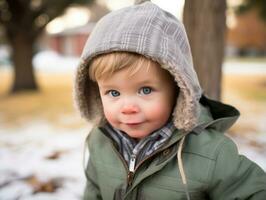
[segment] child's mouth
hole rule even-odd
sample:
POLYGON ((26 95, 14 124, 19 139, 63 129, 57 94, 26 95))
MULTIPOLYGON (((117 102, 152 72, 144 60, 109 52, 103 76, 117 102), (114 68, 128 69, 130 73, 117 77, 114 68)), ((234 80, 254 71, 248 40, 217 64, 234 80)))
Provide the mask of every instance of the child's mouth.
POLYGON ((131 126, 136 126, 142 124, 142 122, 134 122, 132 123, 125 123, 126 125, 131 126))

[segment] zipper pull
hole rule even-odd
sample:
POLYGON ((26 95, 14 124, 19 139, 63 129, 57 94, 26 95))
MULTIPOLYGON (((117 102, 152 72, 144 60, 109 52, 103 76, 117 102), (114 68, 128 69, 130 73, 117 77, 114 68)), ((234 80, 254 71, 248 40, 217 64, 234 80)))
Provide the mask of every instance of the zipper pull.
POLYGON ((134 173, 135 170, 136 156, 135 154, 132 154, 130 158, 129 168, 128 179, 128 185, 131 186, 132 184, 134 173))
POLYGON ((136 159, 136 155, 134 154, 132 154, 130 160, 129 166, 129 170, 130 172, 134 172, 135 168, 136 159))

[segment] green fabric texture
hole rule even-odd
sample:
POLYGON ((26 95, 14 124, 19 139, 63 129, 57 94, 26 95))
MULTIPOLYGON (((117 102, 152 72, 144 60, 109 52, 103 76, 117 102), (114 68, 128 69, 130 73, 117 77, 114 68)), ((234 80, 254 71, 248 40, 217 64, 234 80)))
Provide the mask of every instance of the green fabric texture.
MULTIPOLYGON (((182 158, 185 172, 188 183, 188 187, 190 198, 199 200, 204 199, 226 200, 245 199, 264 200, 266 196, 266 174, 260 167, 245 157, 238 154, 237 148, 233 141, 223 134, 238 118, 239 112, 233 107, 216 101, 210 100, 203 96, 200 101, 201 105, 201 115, 199 124, 191 133, 187 135, 182 153, 182 158)), ((185 191, 178 168, 177 151, 180 139, 183 137, 183 133, 177 130, 173 135, 168 143, 158 150, 151 156, 137 166, 132 180, 132 184, 127 183, 128 169, 125 162, 116 150, 114 142, 101 129, 96 127, 92 130, 87 139, 87 143, 90 153, 89 162, 85 172, 87 179, 87 183, 84 195, 85 200, 95 200, 99 199, 108 200, 118 199, 131 200, 157 200, 168 199, 166 200, 186 199, 185 191)))

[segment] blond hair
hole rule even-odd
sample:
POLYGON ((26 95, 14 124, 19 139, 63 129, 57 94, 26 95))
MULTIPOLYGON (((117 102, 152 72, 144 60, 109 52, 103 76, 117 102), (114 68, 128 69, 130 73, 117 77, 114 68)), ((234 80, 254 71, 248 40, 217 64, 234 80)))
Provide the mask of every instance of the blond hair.
POLYGON ((114 73, 127 67, 129 71, 129 75, 132 76, 137 73, 140 69, 144 67, 148 70, 152 64, 159 64, 149 59, 142 55, 136 53, 126 52, 111 52, 113 53, 102 54, 93 58, 91 62, 90 63, 89 72, 89 76, 91 80, 96 81, 100 79, 103 79, 111 77, 114 73))

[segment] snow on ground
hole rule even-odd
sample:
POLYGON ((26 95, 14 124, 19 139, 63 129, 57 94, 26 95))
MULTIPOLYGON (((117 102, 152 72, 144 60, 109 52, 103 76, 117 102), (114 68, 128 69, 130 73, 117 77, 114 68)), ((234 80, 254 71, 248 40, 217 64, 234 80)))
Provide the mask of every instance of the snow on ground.
POLYGON ((228 74, 251 74, 249 75, 256 74, 266 74, 266 63, 264 62, 240 62, 236 60, 235 61, 231 60, 233 61, 228 61, 224 62, 223 67, 223 73, 228 74))
POLYGON ((251 133, 249 134, 245 134, 245 136, 239 136, 235 135, 233 136, 228 136, 236 143, 240 155, 244 155, 251 160, 257 164, 265 171, 266 171, 266 136, 264 132, 264 134, 260 134, 256 133, 256 135, 255 135, 251 133))
POLYGON ((33 64, 37 70, 37 71, 44 72, 51 72, 53 73, 58 72, 56 73, 65 72, 74 72, 74 71, 78 65, 79 61, 79 58, 77 57, 62 56, 55 52, 51 51, 43 51, 45 52, 41 52, 35 55, 33 60, 33 64))
MULTIPOLYGON (((0 169, 0 199, 7 200, 23 199, 32 200, 52 199, 55 200, 76 200, 80 199, 84 188, 85 180, 83 169, 82 157, 85 138, 90 128, 83 128, 75 130, 56 129, 45 122, 41 121, 36 121, 23 127, 11 129, 1 127, 0 134, 0 158, 1 162, 0 169), (52 180, 59 185, 58 189, 53 193, 44 192, 40 189, 33 195, 36 186, 41 183, 46 183, 52 180)), ((49 183, 45 186, 45 187, 49 187, 49 183)))

